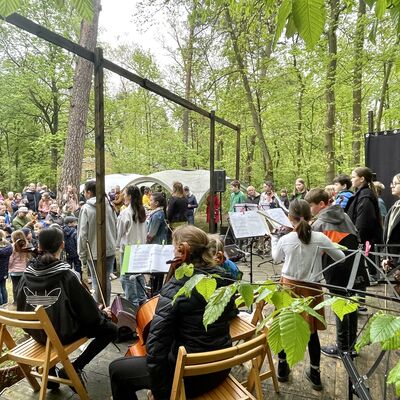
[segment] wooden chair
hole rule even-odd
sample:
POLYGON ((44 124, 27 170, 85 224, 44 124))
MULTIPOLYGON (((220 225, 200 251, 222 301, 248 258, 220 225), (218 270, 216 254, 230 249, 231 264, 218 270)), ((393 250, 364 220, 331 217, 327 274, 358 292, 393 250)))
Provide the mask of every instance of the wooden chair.
POLYGON ((196 399, 219 400, 241 399, 262 400, 263 396, 261 387, 260 374, 261 362, 266 352, 267 343, 265 332, 254 338, 227 349, 205 352, 188 354, 183 346, 179 348, 173 383, 170 400, 186 400, 183 377, 202 375, 224 370, 251 360, 251 368, 249 374, 254 381, 256 398, 249 392, 244 385, 240 383, 230 374, 219 386, 196 399))
POLYGON ((9 360, 14 361, 18 364, 35 392, 40 390, 39 399, 44 400, 46 396, 47 385, 48 381, 57 382, 74 387, 81 399, 88 400, 88 395, 80 379, 67 356, 88 340, 87 338, 82 338, 68 345, 62 345, 54 328, 43 306, 38 306, 34 312, 19 312, 0 309, 0 351, 4 344, 8 350, 0 358, 0 365, 5 361, 9 360), (47 336, 47 340, 45 345, 40 344, 31 337, 22 343, 17 345, 11 335, 7 327, 13 327, 25 329, 34 329, 43 330, 47 336), (49 369, 60 362, 71 379, 63 379, 49 375, 49 369), (41 378, 41 384, 38 383, 35 377, 41 378))

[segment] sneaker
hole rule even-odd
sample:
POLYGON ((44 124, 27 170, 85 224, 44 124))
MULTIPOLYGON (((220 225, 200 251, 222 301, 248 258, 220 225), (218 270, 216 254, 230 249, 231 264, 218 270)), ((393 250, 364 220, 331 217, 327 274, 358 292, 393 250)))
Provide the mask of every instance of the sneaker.
POLYGON ((290 369, 288 364, 286 360, 279 360, 278 363, 278 369, 277 378, 279 382, 287 382, 289 379, 290 369))
POLYGON ((306 378, 311 382, 312 386, 313 389, 317 391, 321 391, 323 388, 321 381, 319 368, 317 369, 310 367, 311 368, 307 371, 306 372, 306 378))
POLYGON ((118 278, 118 276, 113 273, 110 274, 110 279, 113 280, 114 280, 118 278))
POLYGON ((339 359, 341 358, 338 350, 337 345, 328 345, 326 346, 321 346, 321 353, 325 355, 326 356, 339 359))
POLYGON ((359 306, 357 312, 358 310, 358 314, 361 315, 368 315, 368 308, 364 306, 359 306))
MULTIPOLYGON (((87 380, 86 375, 83 370, 77 368, 72 364, 78 376, 79 377, 84 388, 86 389, 86 385, 85 384, 87 380)), ((70 379, 67 373, 64 368, 62 368, 58 370, 58 376, 61 378, 66 379, 70 379)), ((70 386, 71 390, 77 393, 77 392, 74 386, 70 386)))

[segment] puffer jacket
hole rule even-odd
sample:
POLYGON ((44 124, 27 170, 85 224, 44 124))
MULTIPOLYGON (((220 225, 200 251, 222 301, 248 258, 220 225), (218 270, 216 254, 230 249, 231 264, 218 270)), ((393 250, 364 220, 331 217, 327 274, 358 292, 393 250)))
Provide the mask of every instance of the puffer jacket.
POLYGON ((3 241, 0 241, 0 279, 2 279, 7 278, 8 274, 9 259, 10 259, 13 250, 11 244, 3 241))
MULTIPOLYGON (((232 299, 228 304, 220 318, 205 330, 203 323, 203 316, 206 305, 204 298, 194 289, 190 297, 180 296, 173 305, 171 300, 189 278, 177 280, 173 277, 162 289, 154 317, 151 324, 150 331, 147 341, 147 364, 150 375, 152 392, 156 399, 169 399, 178 350, 180 346, 184 345, 188 353, 207 351, 226 348, 231 346, 231 340, 229 332, 229 321, 237 315, 237 310, 232 299)), ((223 269, 216 267, 206 267, 209 273, 216 273, 225 278, 227 276, 223 269)), ((193 377, 191 382, 187 386, 198 386, 201 381, 201 377, 193 377), (200 378, 196 383, 196 378, 200 378)), ((231 281, 219 278, 217 282, 218 287, 229 285, 231 281)), ((203 273, 195 268, 195 273, 203 273)))
POLYGON ((377 198, 368 186, 363 186, 357 190, 357 192, 349 199, 345 210, 356 227, 358 231, 361 243, 365 245, 365 241, 369 241, 371 245, 379 243, 382 243, 382 223, 377 198))

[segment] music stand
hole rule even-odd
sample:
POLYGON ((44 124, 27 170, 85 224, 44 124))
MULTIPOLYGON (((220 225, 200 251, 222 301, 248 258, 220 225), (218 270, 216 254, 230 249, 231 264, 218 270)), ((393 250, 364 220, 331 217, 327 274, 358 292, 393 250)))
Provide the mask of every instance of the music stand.
MULTIPOLYGON (((244 212, 229 212, 229 224, 233 232, 235 239, 250 239, 250 266, 249 264, 250 270, 250 283, 254 282, 253 281, 253 256, 252 247, 254 242, 260 237, 265 236, 268 232, 268 227, 264 218, 256 211, 248 211, 244 212)), ((258 206, 253 204, 252 204, 252 206, 258 206)))

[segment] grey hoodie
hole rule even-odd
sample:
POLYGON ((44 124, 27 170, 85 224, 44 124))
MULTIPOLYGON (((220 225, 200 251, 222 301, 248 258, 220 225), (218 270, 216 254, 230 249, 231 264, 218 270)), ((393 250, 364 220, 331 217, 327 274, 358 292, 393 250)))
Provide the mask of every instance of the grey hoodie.
MULTIPOLYGON (((97 260, 96 209, 96 197, 89 198, 84 206, 83 205, 79 214, 78 227, 77 229, 78 233, 78 254, 83 264, 87 262, 88 256, 86 241, 89 242, 93 255, 94 260, 97 260)), ((116 223, 117 219, 116 214, 109 203, 106 198, 106 255, 107 257, 115 255, 116 249, 116 223)))

